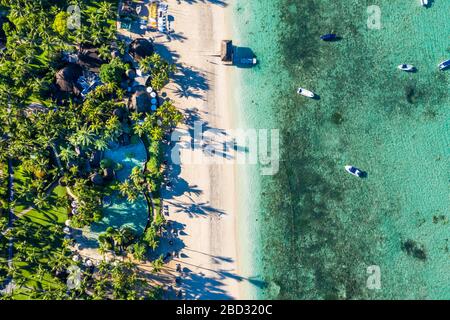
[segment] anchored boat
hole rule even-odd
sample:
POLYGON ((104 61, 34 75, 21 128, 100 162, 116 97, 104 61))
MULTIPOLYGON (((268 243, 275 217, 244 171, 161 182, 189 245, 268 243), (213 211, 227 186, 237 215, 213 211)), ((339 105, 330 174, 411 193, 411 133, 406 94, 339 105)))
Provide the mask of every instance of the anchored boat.
POLYGON ((402 64, 398 66, 398 69, 403 70, 401 71, 412 72, 416 70, 416 69, 413 65, 407 64, 402 64))
POLYGON ((358 177, 363 178, 367 176, 367 173, 353 166, 347 165, 346 167, 345 165, 345 170, 349 173, 353 175, 358 177))
POLYGON ((313 98, 315 97, 315 94, 313 92, 303 88, 298 88, 297 93, 306 97, 313 98))
POLYGON ((324 41, 335 41, 339 39, 339 37, 335 34, 326 34, 319 37, 324 41))
POLYGON ((421 0, 421 5, 425 7, 427 7, 429 3, 429 1, 427 0, 421 0))
POLYGON ((439 68, 440 70, 444 70, 450 67, 450 59, 445 61, 444 61, 439 64, 439 68))

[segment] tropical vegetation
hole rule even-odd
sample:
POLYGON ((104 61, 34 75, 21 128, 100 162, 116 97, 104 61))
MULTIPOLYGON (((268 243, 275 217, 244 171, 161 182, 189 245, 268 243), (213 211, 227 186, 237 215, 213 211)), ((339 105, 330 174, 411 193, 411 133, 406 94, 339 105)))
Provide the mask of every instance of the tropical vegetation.
MULTIPOLYGON (((140 114, 129 110, 126 103, 127 93, 120 84, 128 67, 120 58, 112 58, 111 52, 116 50, 123 54, 127 45, 116 39, 115 28, 117 1, 67 0, 0 0, 0 25, 5 35, 5 50, 0 53, 0 170, 0 284, 13 283, 14 291, 0 297, 6 299, 153 299, 159 297, 161 288, 149 286, 142 277, 134 260, 144 261, 149 259, 148 252, 156 252, 161 234, 161 229, 165 222, 159 211, 154 212, 151 221, 143 234, 139 235, 129 228, 109 228, 99 236, 99 251, 106 257, 107 253, 123 259, 103 260, 97 265, 90 266, 82 259, 75 259, 73 240, 64 230, 66 221, 70 219, 70 228, 87 226, 101 220, 104 197, 118 191, 132 203, 141 194, 147 193, 157 198, 162 179, 160 150, 164 136, 182 121, 182 116, 171 101, 164 102, 155 112, 140 114), (68 65, 67 57, 80 51, 84 45, 98 47, 99 56, 104 62, 99 71, 101 83, 82 98, 66 91, 62 99, 55 82, 58 72, 68 65), (120 143, 125 135, 144 140, 151 157, 144 170, 134 169, 128 179, 121 183, 114 179, 114 171, 121 171, 121 165, 104 159, 96 165, 96 157, 112 145, 120 143), (72 17, 66 10, 69 5, 77 5, 81 8, 80 27, 72 29, 68 22, 72 17), (74 275, 67 270, 77 270, 81 283, 74 289, 67 287, 74 275), (10 209, 19 217, 8 230, 10 209), (14 199, 10 199, 9 173, 12 173, 14 199), (14 256, 10 256, 7 249, 9 244, 13 245, 14 256), (9 267, 7 259, 12 259, 9 267)), ((158 91, 167 84, 174 67, 155 53, 141 62, 141 67, 150 74, 152 87, 158 91)), ((161 269, 162 256, 152 261, 155 272, 161 269)))

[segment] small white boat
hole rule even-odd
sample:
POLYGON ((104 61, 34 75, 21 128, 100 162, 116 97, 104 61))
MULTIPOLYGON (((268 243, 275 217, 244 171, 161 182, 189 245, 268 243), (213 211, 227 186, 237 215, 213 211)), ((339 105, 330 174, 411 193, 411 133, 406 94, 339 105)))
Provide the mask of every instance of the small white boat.
POLYGON ((410 72, 415 71, 415 67, 413 65, 407 64, 402 64, 398 66, 398 70, 399 69, 403 71, 410 72))
POLYGON ((315 97, 315 94, 312 92, 306 89, 302 88, 298 88, 297 93, 306 97, 313 98, 315 97))
POLYGON ((429 3, 429 1, 427 0, 421 0, 421 5, 425 7, 427 7, 429 3))
POLYGON ((240 60, 241 64, 246 65, 256 65, 257 63, 257 59, 254 57, 246 57, 248 58, 243 58, 240 60))
POLYGON ((355 176, 362 178, 364 178, 367 174, 363 171, 353 166, 347 165, 346 167, 345 165, 345 170, 349 173, 355 176))

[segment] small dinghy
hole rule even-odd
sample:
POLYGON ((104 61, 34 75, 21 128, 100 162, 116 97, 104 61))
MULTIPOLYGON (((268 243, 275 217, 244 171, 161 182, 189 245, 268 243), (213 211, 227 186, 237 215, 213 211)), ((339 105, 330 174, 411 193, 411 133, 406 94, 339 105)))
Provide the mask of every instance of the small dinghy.
POLYGON ((353 175, 358 177, 363 178, 367 176, 367 173, 353 166, 347 165, 346 167, 345 165, 345 170, 349 173, 353 175))
POLYGON ((312 92, 306 89, 302 88, 298 88, 297 93, 300 95, 302 95, 306 97, 313 98, 315 97, 315 94, 312 92))
POLYGON ((341 39, 335 34, 326 34, 319 37, 324 41, 335 41, 341 39))
POLYGON ((413 72, 417 69, 412 65, 408 64, 402 64, 398 66, 398 70, 399 69, 403 71, 409 72, 413 72))
POLYGON ((450 67, 450 60, 446 60, 439 64, 439 68, 440 70, 444 70, 450 67))

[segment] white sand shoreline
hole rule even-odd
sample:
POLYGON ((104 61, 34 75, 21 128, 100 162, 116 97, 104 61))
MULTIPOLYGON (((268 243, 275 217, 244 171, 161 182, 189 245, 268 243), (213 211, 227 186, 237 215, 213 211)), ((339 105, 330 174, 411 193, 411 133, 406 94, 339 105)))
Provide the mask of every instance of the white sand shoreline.
MULTIPOLYGON (((242 278, 239 269, 237 234, 237 209, 235 167, 232 163, 208 165, 182 163, 180 166, 173 165, 173 190, 163 192, 164 203, 168 205, 168 219, 175 221, 184 231, 179 235, 180 257, 173 260, 169 265, 172 270, 179 262, 184 270, 179 287, 184 290, 186 299, 239 299, 244 297, 241 291, 242 278)), ((227 21, 228 8, 215 4, 199 2, 191 4, 182 2, 178 4, 176 0, 168 0, 169 14, 174 17, 171 28, 175 31, 170 42, 164 37, 157 38, 156 43, 168 50, 181 70, 180 74, 165 89, 169 98, 173 99, 178 107, 188 113, 197 110, 192 119, 204 121, 207 127, 222 130, 232 129, 234 125, 229 86, 231 68, 220 64, 220 58, 213 56, 219 53, 221 40, 231 38, 232 31, 227 21)), ((181 128, 189 130, 193 123, 189 122, 181 128)), ((192 153, 203 153, 200 149, 192 153)))

